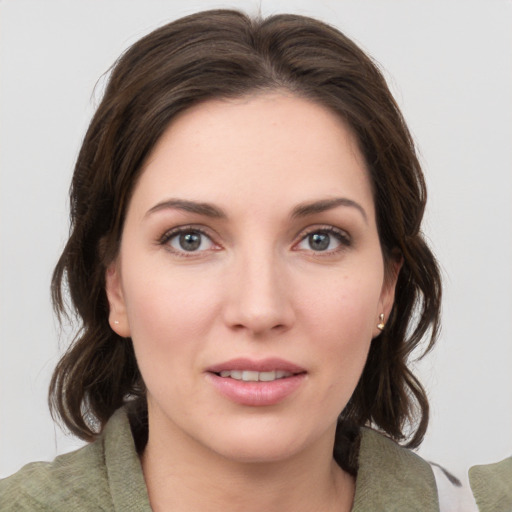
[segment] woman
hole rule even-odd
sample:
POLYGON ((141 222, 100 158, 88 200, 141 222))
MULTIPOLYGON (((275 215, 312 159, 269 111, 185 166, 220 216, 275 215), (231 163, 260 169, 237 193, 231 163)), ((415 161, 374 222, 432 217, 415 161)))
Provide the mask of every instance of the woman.
POLYGON ((428 423, 428 403, 423 388, 407 367, 408 356, 428 332, 427 351, 434 344, 439 324, 441 288, 437 265, 419 230, 425 204, 425 185, 408 130, 379 70, 358 47, 335 29, 309 18, 282 15, 256 21, 234 11, 212 11, 189 16, 158 29, 134 45, 116 64, 103 99, 91 123, 77 161, 71 191, 71 235, 53 275, 53 299, 62 314, 67 289, 83 327, 55 371, 50 390, 51 407, 73 433, 92 443, 49 464, 32 464, 0 484, 0 493, 10 509, 89 510, 162 510, 221 509, 438 510, 437 490, 431 466, 396 442, 412 447, 420 445, 428 423))

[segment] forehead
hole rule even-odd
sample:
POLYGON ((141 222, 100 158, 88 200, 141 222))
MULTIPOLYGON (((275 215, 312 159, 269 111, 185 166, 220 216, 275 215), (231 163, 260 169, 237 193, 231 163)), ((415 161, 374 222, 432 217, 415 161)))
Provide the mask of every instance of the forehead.
POLYGON ((274 93, 227 100, 210 100, 181 113, 168 127, 145 162, 134 196, 141 196, 146 203, 166 195, 201 201, 217 201, 234 205, 240 200, 247 206, 252 205, 261 209, 275 201, 303 202, 313 198, 325 198, 350 195, 373 212, 373 200, 366 165, 351 131, 338 115, 321 105, 303 98, 282 93, 274 93))

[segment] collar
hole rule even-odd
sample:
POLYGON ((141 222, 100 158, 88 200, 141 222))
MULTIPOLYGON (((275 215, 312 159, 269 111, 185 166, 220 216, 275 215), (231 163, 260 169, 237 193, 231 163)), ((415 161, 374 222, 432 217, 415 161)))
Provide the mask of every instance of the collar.
POLYGON ((129 510, 135 512, 152 512, 141 466, 136 450, 127 414, 123 407, 115 412, 106 425, 102 437, 108 482, 115 511, 123 512, 129 510))
POLYGON ((411 451, 400 446, 390 439, 370 429, 364 428, 362 433, 356 489, 353 512, 389 511, 398 512, 439 512, 439 505, 435 477, 428 463, 411 451))
MULTIPOLYGON (((388 511, 399 512, 439 512, 438 499, 434 475, 428 463, 415 454, 375 431, 364 428, 362 432, 355 497, 352 512, 384 512, 388 511)), ((103 444, 109 486, 115 511, 151 512, 148 494, 126 411, 122 408, 115 412, 107 424, 101 437, 103 444)))

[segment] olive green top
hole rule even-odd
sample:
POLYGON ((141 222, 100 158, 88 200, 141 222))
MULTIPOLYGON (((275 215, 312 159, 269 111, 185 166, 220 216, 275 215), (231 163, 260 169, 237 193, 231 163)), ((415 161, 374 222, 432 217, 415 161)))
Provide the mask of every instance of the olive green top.
MULTIPOLYGON (((12 476, 0 481, 0 510, 22 512, 30 511, 75 512, 87 511, 146 512, 151 511, 145 482, 126 413, 122 408, 112 416, 98 440, 74 452, 59 456, 52 463, 38 462, 29 464, 12 476)), ((381 435, 364 428, 359 455, 359 466, 353 512, 411 512, 439 512, 437 492, 433 473, 428 463, 415 454, 381 435)))
POLYGON ((472 467, 469 471, 469 476, 470 484, 476 500, 480 512, 512 512, 512 456, 500 462, 493 464, 472 467))

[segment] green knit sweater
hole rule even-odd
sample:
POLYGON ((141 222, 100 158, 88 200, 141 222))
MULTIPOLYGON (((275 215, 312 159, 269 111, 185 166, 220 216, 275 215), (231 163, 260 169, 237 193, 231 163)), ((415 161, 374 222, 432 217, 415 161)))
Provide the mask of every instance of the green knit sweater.
POLYGON ((470 484, 473 492, 480 512, 512 512, 512 456, 498 463, 479 466, 475 466, 469 470, 469 474, 470 484))
MULTIPOLYGON (((52 463, 41 462, 31 463, 12 476, 0 481, 0 510, 22 512, 28 511, 77 512, 86 511, 151 512, 150 505, 142 471, 125 411, 121 409, 113 415, 98 440, 74 452, 59 456, 52 463)), ((439 512, 435 479, 429 464, 412 452, 399 446, 392 441, 368 429, 364 429, 360 448, 359 463, 353 512, 439 512)))

